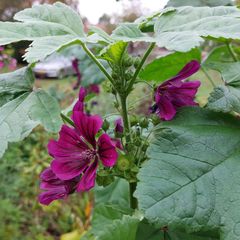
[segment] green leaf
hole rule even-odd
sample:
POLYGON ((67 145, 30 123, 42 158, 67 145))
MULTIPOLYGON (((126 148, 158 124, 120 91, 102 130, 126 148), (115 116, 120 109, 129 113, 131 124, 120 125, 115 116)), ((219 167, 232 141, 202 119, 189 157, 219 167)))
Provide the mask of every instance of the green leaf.
POLYGON ((163 122, 155 129, 148 152, 149 160, 142 168, 138 176, 139 181, 135 195, 139 201, 139 206, 145 213, 145 217, 150 221, 155 223, 159 226, 168 226, 173 231, 177 229, 193 232, 205 233, 209 236, 216 233, 216 238, 220 231, 220 240, 238 240, 240 237, 240 198, 239 194, 240 190, 240 166, 239 162, 240 154, 239 148, 240 140, 240 123, 238 119, 226 114, 214 112, 196 107, 184 108, 178 113, 176 118, 170 122, 163 122))
POLYGON ((21 94, 32 90, 32 86, 34 81, 34 77, 31 70, 26 68, 22 68, 12 73, 1 74, 0 77, 0 107, 9 101, 21 94))
POLYGON ((117 178, 113 183, 106 187, 97 187, 94 189, 95 197, 96 204, 101 203, 107 203, 116 204, 120 206, 125 207, 129 206, 129 185, 127 181, 123 179, 119 178, 117 178))
MULTIPOLYGON (((136 240, 157 240, 164 239, 164 234, 162 229, 161 228, 157 228, 149 224, 145 221, 141 221, 143 222, 140 222, 138 229, 136 240)), ((207 236, 198 236, 196 235, 179 232, 177 232, 167 231, 167 233, 165 233, 165 239, 168 240, 172 240, 170 239, 177 240, 217 240, 220 238, 214 238, 207 236)))
POLYGON ((51 24, 57 26, 61 26, 61 28, 65 30, 69 33, 75 34, 79 36, 84 37, 85 36, 84 31, 84 27, 81 19, 79 15, 69 7, 62 3, 58 2, 52 5, 47 4, 41 5, 36 5, 31 8, 27 9, 24 10, 16 14, 14 17, 15 20, 23 22, 39 22, 37 21, 45 22, 47 26, 48 25, 51 24))
POLYGON ((155 39, 144 33, 139 29, 138 24, 132 23, 123 23, 125 24, 120 24, 113 32, 111 36, 114 39, 118 41, 123 41, 128 42, 130 41, 134 42, 138 41, 153 42, 155 41, 155 39))
POLYGON ((240 113, 240 89, 239 87, 225 86, 219 86, 215 88, 214 89, 212 93, 210 93, 210 98, 209 96, 208 101, 207 108, 216 111, 229 112, 234 111, 238 113, 240 113))
POLYGON ((240 86, 240 74, 239 70, 240 66, 240 62, 233 62, 231 63, 213 63, 211 64, 211 68, 221 73, 222 78, 226 85, 235 86, 240 86))
POLYGON ((118 64, 120 63, 125 52, 126 51, 127 43, 126 43, 122 41, 118 41, 118 42, 113 43, 109 45, 100 52, 100 58, 101 58, 110 62, 113 62, 114 64, 118 64))
POLYGON ((179 0, 169 0, 167 6, 177 7, 186 6, 200 7, 207 6, 212 7, 228 5, 229 6, 233 5, 233 1, 229 0, 193 0, 195 1, 189 0, 179 0))
POLYGON ((84 239, 89 239, 88 236, 91 235, 95 236, 99 240, 110 240, 114 239, 119 240, 125 239, 132 240, 136 240, 136 234, 139 220, 133 216, 125 215, 130 213, 130 212, 123 210, 116 205, 107 205, 101 204, 95 207, 92 222, 92 228, 84 239))
POLYGON ((210 109, 217 111, 228 112, 234 111, 240 113, 240 75, 239 70, 240 66, 240 62, 237 62, 233 63, 221 63, 211 64, 211 68, 216 70, 220 72, 223 80, 225 83, 225 85, 216 87, 210 95, 209 100, 207 107, 210 109))
POLYGON ((182 52, 186 52, 193 48, 198 46, 204 41, 204 37, 220 38, 231 39, 240 39, 240 21, 239 17, 240 15, 240 11, 235 7, 217 7, 213 8, 205 7, 200 7, 196 8, 192 7, 180 7, 173 11, 162 14, 156 22, 154 27, 154 31, 156 35, 157 41, 158 46, 165 47, 170 50, 173 50, 182 52))
POLYGON ((103 240, 120 240, 124 239, 131 240, 135 240, 136 238, 136 234, 139 221, 138 219, 127 215, 126 215, 121 219, 119 219, 112 222, 111 225, 108 225, 105 230, 104 233, 100 234, 98 238, 96 239, 103 240))
POLYGON ((208 7, 198 7, 196 8, 188 6, 189 7, 171 8, 173 7, 167 8, 145 19, 141 18, 136 21, 140 23, 127 23, 119 25, 114 31, 111 37, 116 40, 129 41, 136 42, 134 41, 156 42, 159 47, 164 47, 170 50, 182 52, 187 52, 203 43, 204 38, 219 39, 240 39, 240 10, 235 7, 222 7, 224 6, 210 8, 208 7), (152 36, 143 33, 140 29, 146 30, 152 29, 154 24, 154 35, 152 36))
POLYGON ((0 22, 0 45, 4 45, 10 43, 24 40, 33 41, 32 45, 28 49, 25 58, 28 62, 34 62, 42 59, 65 46, 77 43, 91 41, 91 37, 85 37, 83 24, 80 16, 67 5, 58 2, 52 5, 47 4, 34 6, 31 8, 23 10, 15 15, 14 19, 22 22, 0 22))
POLYGON ((89 32, 91 32, 98 35, 100 37, 102 37, 102 40, 108 43, 110 43, 114 42, 112 38, 103 30, 102 29, 95 26, 91 26, 89 30, 91 31, 89 32))
POLYGON ((205 60, 204 60, 202 64, 203 66, 208 68, 212 68, 212 64, 214 67, 214 64, 219 63, 224 63, 233 62, 233 60, 231 54, 229 52, 228 47, 227 49, 226 45, 222 45, 224 46, 219 46, 213 49, 209 54, 205 60))
POLYGON ((58 104, 54 98, 49 95, 44 91, 40 89, 32 90, 34 78, 30 68, 24 68, 14 72, 0 75, 0 90, 1 88, 0 100, 0 158, 6 149, 9 142, 15 142, 24 139, 32 130, 35 127, 39 124, 43 125, 47 131, 58 132, 62 123, 60 116, 60 109, 58 104))
POLYGON ((154 60, 145 67, 141 72, 139 76, 141 78, 149 81, 153 80, 157 82, 161 82, 177 74, 186 64, 192 60, 197 60, 201 63, 201 54, 199 50, 200 49, 194 49, 186 53, 176 52, 160 58, 154 60))

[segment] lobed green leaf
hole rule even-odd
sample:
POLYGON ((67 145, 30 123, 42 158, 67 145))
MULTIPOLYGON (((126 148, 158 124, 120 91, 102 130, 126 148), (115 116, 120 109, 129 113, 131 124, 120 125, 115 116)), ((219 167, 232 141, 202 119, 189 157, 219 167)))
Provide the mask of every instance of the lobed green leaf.
POLYGON ((182 109, 174 120, 170 122, 164 122, 156 127, 148 152, 149 160, 142 168, 138 176, 139 182, 135 195, 139 201, 139 206, 145 213, 145 217, 159 226, 163 226, 167 225, 174 231, 177 229, 184 230, 188 232, 199 232, 217 238, 220 233, 220 240, 237 240, 240 236, 240 224, 239 220, 240 210, 240 199, 239 195, 240 187, 240 166, 239 162, 240 154, 239 148, 240 140, 240 124, 239 120, 229 115, 214 112, 196 107, 182 109))

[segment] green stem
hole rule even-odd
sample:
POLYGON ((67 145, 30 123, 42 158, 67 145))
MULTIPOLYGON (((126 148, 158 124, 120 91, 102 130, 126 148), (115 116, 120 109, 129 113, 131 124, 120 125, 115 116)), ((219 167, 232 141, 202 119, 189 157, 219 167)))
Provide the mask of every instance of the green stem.
POLYGON ((149 47, 145 53, 141 61, 134 74, 134 75, 129 84, 127 90, 128 94, 131 91, 132 87, 135 82, 136 78, 137 80, 138 75, 142 68, 146 60, 152 51, 155 46, 155 43, 151 43, 149 47))
POLYGON ((130 143, 131 141, 130 125, 128 117, 127 102, 127 97, 125 96, 120 96, 121 106, 123 122, 125 135, 126 137, 126 143, 130 143))
POLYGON ((214 82, 211 77, 206 70, 202 67, 201 69, 202 71, 206 76, 209 81, 212 85, 213 87, 217 87, 216 86, 214 82))
POLYGON ((130 192, 129 190, 130 194, 129 196, 130 198, 130 207, 133 209, 137 209, 138 205, 137 199, 133 196, 134 191, 135 192, 137 184, 136 182, 132 182, 134 183, 129 183, 129 188, 130 192))
POLYGON ((110 74, 106 71, 105 67, 101 64, 91 51, 85 44, 82 44, 82 47, 83 49, 88 55, 96 64, 103 73, 107 78, 107 80, 108 78, 113 85, 113 79, 110 74))
POLYGON ((234 61, 237 62, 238 60, 237 56, 236 56, 234 51, 230 43, 228 43, 230 42, 226 43, 227 48, 234 61))
POLYGON ((63 121, 64 122, 69 124, 74 127, 75 126, 72 120, 62 113, 60 114, 63 121))
MULTIPOLYGON (((131 137, 130 126, 128 117, 127 102, 127 96, 125 95, 120 95, 121 106, 122 110, 122 116, 123 120, 124 130, 126 141, 127 144, 131 142, 131 137)), ((132 182, 134 183, 129 183, 129 190, 130 206, 132 209, 136 209, 137 207, 137 200, 133 195, 133 194, 136 189, 136 182, 132 182)))

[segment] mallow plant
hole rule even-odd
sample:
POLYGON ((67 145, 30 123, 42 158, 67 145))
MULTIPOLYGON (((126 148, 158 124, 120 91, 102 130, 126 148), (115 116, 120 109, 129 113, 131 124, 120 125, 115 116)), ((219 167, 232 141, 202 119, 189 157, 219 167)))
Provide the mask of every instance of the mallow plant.
POLYGON ((240 68, 238 43, 240 39, 240 10, 234 6, 204 7, 169 7, 150 16, 138 18, 134 23, 120 23, 110 36, 100 28, 93 27, 86 33, 80 16, 69 7, 60 2, 53 5, 38 5, 15 14, 15 22, 0 22, 0 45, 26 40, 32 42, 24 56, 29 65, 13 72, 0 75, 0 155, 4 154, 9 142, 21 141, 39 124, 43 125, 46 131, 59 133, 59 137, 48 144, 48 151, 52 158, 48 168, 41 173, 39 203, 48 205, 55 201, 60 201, 77 192, 93 191, 95 195, 95 205, 92 218, 92 226, 81 239, 95 239, 108 240, 113 239, 144 240, 148 239, 201 240, 236 240, 240 239, 240 89, 240 68), (79 96, 74 105, 62 112, 56 100, 43 90, 35 87, 32 69, 35 63, 55 52, 66 48, 72 45, 79 45, 104 76, 108 86, 107 91, 112 94, 112 103, 117 112, 113 119, 111 111, 107 116, 94 115, 87 107, 90 98, 85 87, 80 87, 79 96), (129 107, 129 96, 133 93, 152 99, 148 116, 138 116, 129 107), (195 97, 202 82, 202 88, 206 82, 191 75, 200 71, 205 74, 212 86, 212 90, 206 102, 200 104, 195 97), (128 45, 132 42, 145 42, 148 47, 140 57, 131 56, 128 52, 128 45), (140 91, 135 91, 137 84, 146 84, 151 90, 152 96, 144 96, 140 91), (160 47, 169 50, 169 55, 148 58, 154 50, 160 47), (215 42, 210 46, 216 46, 202 59, 203 41, 215 42), (212 78, 209 69, 217 71, 221 74, 222 83, 212 78), (95 54, 90 47, 96 43, 101 47, 100 53, 95 54))

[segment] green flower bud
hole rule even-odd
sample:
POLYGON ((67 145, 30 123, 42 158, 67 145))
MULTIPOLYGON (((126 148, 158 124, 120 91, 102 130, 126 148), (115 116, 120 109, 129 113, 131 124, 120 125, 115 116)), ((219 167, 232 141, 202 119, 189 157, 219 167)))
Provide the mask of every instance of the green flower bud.
POLYGON ((102 128, 105 132, 109 129, 110 125, 110 123, 105 119, 103 123, 102 128))
POLYGON ((137 125, 138 123, 138 119, 135 115, 131 115, 130 117, 130 121, 131 127, 137 125))
POLYGON ((100 176, 98 174, 96 180, 98 185, 100 186, 104 186, 105 187, 112 183, 114 181, 114 177, 112 176, 100 176))
POLYGON ((118 160, 117 162, 117 166, 119 170, 124 171, 128 170, 130 167, 130 162, 125 156, 121 156, 118 160))
POLYGON ((126 56, 123 60, 123 66, 127 68, 132 66, 134 62, 133 61, 132 57, 128 56, 126 56))
POLYGON ((142 118, 139 125, 140 125, 141 128, 147 128, 149 123, 147 118, 142 118))
POLYGON ((137 69, 141 61, 139 57, 136 57, 134 61, 134 67, 137 69))

